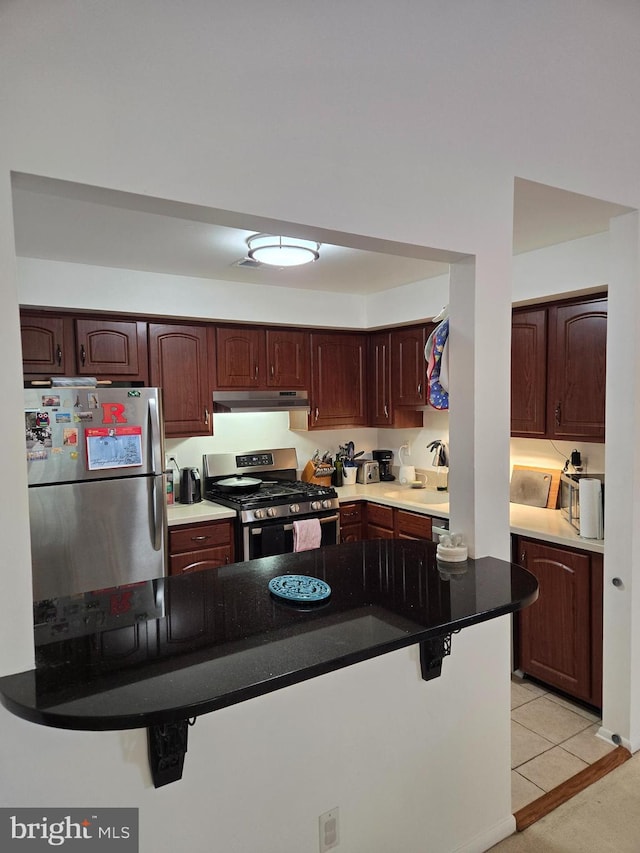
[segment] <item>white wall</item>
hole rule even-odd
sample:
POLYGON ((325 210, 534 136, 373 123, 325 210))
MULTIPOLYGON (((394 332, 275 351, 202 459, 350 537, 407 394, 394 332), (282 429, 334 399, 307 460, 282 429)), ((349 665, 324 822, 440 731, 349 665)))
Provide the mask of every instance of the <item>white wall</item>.
MULTIPOLYGON (((87 4, 77 0, 34 0, 0 7, 0 98, 4 106, 0 151, 1 386, 5 415, 0 424, 6 474, 14 488, 0 495, 0 530, 5 558, 0 566, 0 672, 28 666, 30 591, 25 478, 20 418, 20 374, 9 174, 11 169, 475 255, 475 282, 457 332, 473 382, 462 429, 450 429, 460 466, 473 471, 470 496, 459 511, 475 532, 491 527, 497 552, 507 549, 506 478, 508 439, 509 320, 513 178, 519 176, 635 207, 640 207, 640 125, 633 84, 639 77, 640 8, 623 0, 541 0, 534 4, 497 4, 496 0, 350 3, 281 0, 277 3, 212 4, 203 0, 159 4, 156 0, 113 0, 108 4, 87 4), (490 337, 491 372, 482 368, 483 337, 490 337), (494 459, 501 460, 501 477, 490 478, 494 459), (489 400, 498 395, 492 419, 489 400)), ((450 795, 449 837, 435 839, 430 847, 447 853, 466 843, 470 832, 503 828, 508 818, 508 632, 497 626, 483 634, 460 639, 458 657, 469 691, 448 693, 442 679, 428 695, 444 690, 447 701, 436 701, 420 757, 429 773, 428 752, 435 749, 438 788, 450 795), (464 789, 463 806, 453 800, 473 761, 471 745, 484 757, 482 781, 464 789), (460 725, 437 732, 446 709, 473 708, 473 717, 453 717, 460 725), (435 732, 457 760, 439 763, 435 732)), ((120 761, 106 755, 115 737, 48 732, 15 721, 2 711, 2 750, 21 757, 12 763, 9 797, 45 802, 57 797, 73 799, 90 789, 92 801, 111 805, 118 792, 137 791, 145 834, 143 850, 161 849, 177 823, 196 827, 215 800, 205 788, 192 799, 175 789, 159 794, 145 787, 139 743, 120 761), (60 765, 87 768, 61 786, 60 765), (92 765, 85 764, 88 744, 95 746, 92 765), (130 760, 137 769, 121 788, 130 760)), ((403 826, 405 851, 430 846, 418 808, 403 811, 402 802, 417 803, 397 772, 392 789, 401 793, 385 825, 403 826)), ((350 850, 375 849, 364 815, 378 812, 379 775, 362 778, 361 809, 348 808, 350 850)), ((239 808, 232 816, 242 826, 244 849, 259 849, 264 838, 277 836, 281 816, 265 809, 253 825, 239 808)), ((622 610, 619 643, 640 650, 636 614, 622 598, 609 601, 611 625, 622 610)), ((289 810, 305 815, 336 804, 287 786, 289 810)), ((620 700, 627 709, 626 733, 640 732, 640 713, 630 700, 629 683, 640 676, 631 669, 620 700)), ((637 378, 637 363, 629 363, 624 386, 612 386, 607 406, 613 413, 637 378)), ((316 849, 305 823, 280 848, 297 852, 316 849)), ((344 698, 343 726, 356 732, 364 720, 353 695, 344 698)), ((414 731, 398 727, 394 746, 403 759, 415 746, 414 731)), ((633 540, 619 554, 631 578, 640 571, 633 540)), ((295 771, 303 761, 294 744, 275 760, 295 771)), ((625 440, 638 446, 640 414, 633 410, 625 440)), ((374 712, 370 743, 384 743, 385 727, 374 712)), ((216 774, 215 749, 202 747, 209 780, 216 774)), ((258 809, 265 786, 248 788, 248 800, 258 809)), ((417 786, 428 804, 430 790, 424 775, 417 786)), ((348 764, 329 769, 338 784, 348 764)), ((630 319, 620 318, 621 333, 630 334, 630 319)), ((215 715, 202 726, 206 733, 216 725, 215 715)), ((328 792, 328 769, 320 788, 328 792)), ((414 702, 413 689, 401 693, 414 702)))

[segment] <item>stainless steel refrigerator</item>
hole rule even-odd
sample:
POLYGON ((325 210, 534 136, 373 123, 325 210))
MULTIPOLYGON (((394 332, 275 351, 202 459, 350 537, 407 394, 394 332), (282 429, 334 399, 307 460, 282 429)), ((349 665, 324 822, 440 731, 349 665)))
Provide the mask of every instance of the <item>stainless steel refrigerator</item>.
POLYGON ((25 429, 28 476, 34 602, 53 598, 147 580, 166 574, 166 516, 163 429, 160 389, 150 388, 98 388, 75 385, 25 390, 25 429))

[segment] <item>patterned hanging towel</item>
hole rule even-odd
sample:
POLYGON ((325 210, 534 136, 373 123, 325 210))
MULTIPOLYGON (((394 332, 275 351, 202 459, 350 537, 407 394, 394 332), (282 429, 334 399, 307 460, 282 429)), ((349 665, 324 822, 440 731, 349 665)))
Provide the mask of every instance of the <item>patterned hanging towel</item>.
POLYGON ((445 410, 449 408, 449 398, 448 391, 440 381, 441 373, 446 386, 448 387, 448 346, 449 320, 448 318, 438 325, 432 334, 432 348, 427 368, 428 396, 428 403, 436 409, 445 410))

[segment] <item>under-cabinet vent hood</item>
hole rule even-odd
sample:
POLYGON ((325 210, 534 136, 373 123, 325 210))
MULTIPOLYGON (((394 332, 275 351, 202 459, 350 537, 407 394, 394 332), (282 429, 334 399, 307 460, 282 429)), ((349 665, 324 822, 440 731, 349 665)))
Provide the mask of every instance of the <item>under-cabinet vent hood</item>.
POLYGON ((260 412, 297 411, 304 410, 308 412, 310 407, 307 390, 242 390, 238 391, 213 391, 213 411, 217 413, 260 412))

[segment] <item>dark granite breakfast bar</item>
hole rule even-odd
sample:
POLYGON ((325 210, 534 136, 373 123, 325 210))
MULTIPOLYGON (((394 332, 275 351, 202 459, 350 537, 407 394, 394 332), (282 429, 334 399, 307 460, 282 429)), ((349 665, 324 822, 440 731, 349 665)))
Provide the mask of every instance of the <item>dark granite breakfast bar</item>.
POLYGON ((438 563, 434 543, 409 540, 373 540, 233 564, 226 567, 38 603, 34 606, 36 669, 0 678, 0 702, 15 715, 39 724, 77 730, 113 730, 146 727, 149 731, 149 754, 156 787, 181 777, 188 722, 199 716, 412 644, 420 644, 421 676, 426 680, 439 676, 442 660, 451 650, 451 635, 468 626, 513 612, 534 603, 538 593, 536 578, 520 567, 491 557, 450 564, 438 563), (281 575, 303 575, 323 580, 332 590, 326 599, 312 603, 291 602, 271 594, 268 581, 281 575))

